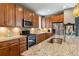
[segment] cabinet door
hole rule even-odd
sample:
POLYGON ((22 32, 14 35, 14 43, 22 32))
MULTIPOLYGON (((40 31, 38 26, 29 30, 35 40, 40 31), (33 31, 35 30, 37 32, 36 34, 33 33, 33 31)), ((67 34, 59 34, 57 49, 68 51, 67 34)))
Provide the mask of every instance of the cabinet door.
POLYGON ((20 6, 16 5, 16 26, 22 27, 22 20, 24 19, 23 14, 23 8, 20 6))
POLYGON ((27 50, 28 44, 28 42, 26 37, 22 38, 20 38, 20 54, 26 50, 27 50))
POLYGON ((64 22, 64 15, 62 13, 60 16, 60 22, 64 22))
POLYGON ((45 34, 42 34, 42 38, 41 36, 43 42, 45 39, 45 34))
POLYGON ((46 20, 45 24, 46 26, 46 28, 50 28, 51 27, 50 24, 50 17, 48 17, 44 20, 46 20))
POLYGON ((28 17, 28 13, 27 9, 24 9, 24 19, 29 20, 28 17))
POLYGON ((24 44, 20 44, 20 54, 27 50, 26 43, 24 44))
POLYGON ((45 40, 45 34, 38 34, 40 35, 36 35, 36 42, 37 44, 45 40))
POLYGON ((42 20, 42 28, 50 28, 51 26, 50 17, 44 17, 42 20))
POLYGON ((47 39, 47 35, 46 34, 48 33, 45 33, 45 41, 47 39))
POLYGON ((38 33, 38 35, 36 35, 36 44, 40 43, 41 41, 41 37, 38 33))
POLYGON ((4 4, 0 3, 0 25, 3 26, 4 24, 4 4))
POLYGON ((5 22, 6 26, 15 26, 15 4, 6 4, 5 9, 5 22))
POLYGON ((32 20, 33 18, 33 12, 29 11, 28 12, 28 16, 29 20, 32 20))
POLYGON ((4 48, 0 48, 0 56, 9 56, 9 50, 10 52, 9 47, 2 47, 4 48))
POLYGON ((38 28, 39 23, 39 19, 38 15, 34 15, 33 18, 33 26, 34 28, 38 28))
POLYGON ((19 45, 17 44, 15 45, 11 45, 10 48, 10 56, 18 56, 19 54, 19 45))

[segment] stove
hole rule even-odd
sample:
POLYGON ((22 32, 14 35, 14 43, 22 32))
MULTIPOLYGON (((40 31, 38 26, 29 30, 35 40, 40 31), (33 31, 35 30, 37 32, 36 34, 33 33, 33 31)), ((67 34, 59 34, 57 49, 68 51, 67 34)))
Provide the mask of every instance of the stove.
POLYGON ((30 30, 25 30, 23 31, 22 31, 21 35, 27 36, 28 42, 28 48, 36 44, 36 35, 34 34, 30 34, 30 30))

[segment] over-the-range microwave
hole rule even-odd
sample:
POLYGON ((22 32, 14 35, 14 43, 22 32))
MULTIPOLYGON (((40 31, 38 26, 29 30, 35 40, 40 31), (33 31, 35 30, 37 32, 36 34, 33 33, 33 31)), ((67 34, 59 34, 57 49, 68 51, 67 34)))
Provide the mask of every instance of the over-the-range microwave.
POLYGON ((32 21, 30 20, 24 19, 22 22, 22 26, 27 28, 32 27, 32 21))

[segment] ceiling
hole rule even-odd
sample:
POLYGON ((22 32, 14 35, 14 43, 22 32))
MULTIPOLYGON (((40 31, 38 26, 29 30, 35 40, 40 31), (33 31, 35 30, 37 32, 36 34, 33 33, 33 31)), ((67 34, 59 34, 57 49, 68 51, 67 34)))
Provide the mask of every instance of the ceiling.
POLYGON ((38 14, 43 16, 48 15, 54 14, 58 12, 65 10, 63 9, 71 8, 75 6, 75 3, 22 3, 20 4, 34 11, 38 14))

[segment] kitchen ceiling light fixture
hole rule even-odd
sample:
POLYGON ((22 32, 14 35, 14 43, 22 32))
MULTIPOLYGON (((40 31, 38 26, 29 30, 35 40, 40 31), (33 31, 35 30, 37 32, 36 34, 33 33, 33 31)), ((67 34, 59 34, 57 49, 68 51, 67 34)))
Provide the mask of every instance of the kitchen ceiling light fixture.
POLYGON ((50 9, 48 9, 48 12, 50 12, 50 9))
POLYGON ((73 16, 78 17, 79 15, 79 3, 77 3, 77 4, 74 8, 73 12, 73 16))
POLYGON ((64 5, 63 8, 64 9, 68 8, 64 5))

